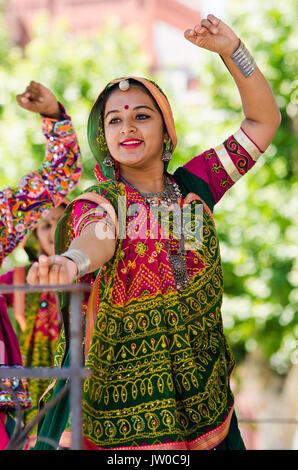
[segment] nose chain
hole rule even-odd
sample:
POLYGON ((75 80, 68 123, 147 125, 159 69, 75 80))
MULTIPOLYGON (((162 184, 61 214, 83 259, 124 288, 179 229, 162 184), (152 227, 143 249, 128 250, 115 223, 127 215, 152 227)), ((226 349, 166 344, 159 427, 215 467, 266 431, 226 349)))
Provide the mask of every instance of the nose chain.
POLYGON ((182 213, 178 204, 178 199, 183 197, 177 184, 166 175, 165 178, 165 190, 161 192, 148 193, 144 193, 138 190, 121 176, 120 177, 120 181, 136 190, 147 204, 155 208, 159 206, 173 211, 173 217, 180 221, 179 245, 177 250, 175 253, 171 252, 168 238, 166 242, 166 247, 173 273, 177 289, 179 291, 189 284, 189 280, 185 258, 186 253, 185 246, 185 241, 184 239, 182 213))

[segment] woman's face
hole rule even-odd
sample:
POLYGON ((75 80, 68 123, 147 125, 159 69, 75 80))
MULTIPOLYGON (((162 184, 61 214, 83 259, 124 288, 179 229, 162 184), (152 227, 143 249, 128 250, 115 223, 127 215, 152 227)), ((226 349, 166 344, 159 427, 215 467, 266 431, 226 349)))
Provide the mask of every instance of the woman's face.
POLYGON ((51 256, 55 254, 55 232, 57 224, 59 220, 63 214, 65 209, 64 207, 56 207, 49 212, 48 215, 39 222, 36 229, 36 235, 40 249, 48 256, 51 256))
POLYGON ((106 140, 110 153, 115 160, 119 162, 120 167, 138 168, 143 170, 151 167, 157 164, 162 166, 162 161, 161 159, 164 148, 164 144, 168 141, 168 136, 164 129, 163 120, 160 113, 151 97, 141 88, 130 84, 130 89, 124 92, 117 88, 109 97, 106 103, 104 115, 104 127, 106 140))

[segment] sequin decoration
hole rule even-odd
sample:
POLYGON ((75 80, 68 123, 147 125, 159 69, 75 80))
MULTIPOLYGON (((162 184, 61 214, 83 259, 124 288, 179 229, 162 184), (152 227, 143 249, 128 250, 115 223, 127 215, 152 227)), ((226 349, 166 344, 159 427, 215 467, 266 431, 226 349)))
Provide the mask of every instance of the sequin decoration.
POLYGON ((62 120, 58 121, 44 117, 41 117, 42 129, 46 139, 46 157, 40 169, 23 177, 16 188, 7 187, 0 192, 0 264, 5 256, 12 252, 28 232, 39 220, 45 216, 52 207, 60 204, 65 196, 74 189, 82 173, 79 145, 70 118, 64 113, 62 120))

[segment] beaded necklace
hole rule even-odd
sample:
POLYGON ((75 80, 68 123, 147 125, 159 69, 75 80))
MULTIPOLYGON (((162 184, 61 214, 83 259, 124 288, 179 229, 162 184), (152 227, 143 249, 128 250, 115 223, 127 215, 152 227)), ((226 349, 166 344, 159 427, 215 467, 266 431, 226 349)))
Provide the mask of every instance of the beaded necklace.
POLYGON ((182 220, 182 214, 178 202, 179 198, 183 198, 181 192, 176 182, 172 181, 167 174, 165 177, 165 190, 161 192, 147 193, 141 192, 121 176, 119 178, 124 184, 129 186, 139 193, 145 203, 154 208, 160 206, 169 210, 173 211, 173 217, 179 217, 180 223, 179 245, 176 253, 171 253, 168 240, 166 242, 166 247, 173 273, 176 285, 178 291, 189 284, 189 279, 185 259, 186 254, 182 220))

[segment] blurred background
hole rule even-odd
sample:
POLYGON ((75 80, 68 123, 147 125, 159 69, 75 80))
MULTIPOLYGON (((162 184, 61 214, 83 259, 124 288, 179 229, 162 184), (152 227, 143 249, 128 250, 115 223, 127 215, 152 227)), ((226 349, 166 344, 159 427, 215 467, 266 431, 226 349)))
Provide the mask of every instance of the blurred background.
MULTIPOLYGON (((247 449, 298 449, 298 346, 298 150, 297 141, 298 119, 297 30, 298 2, 294 0, 220 0, 0 0, 0 188, 16 185, 20 177, 41 165, 44 157, 44 141, 38 116, 27 112, 17 106, 15 95, 24 91, 30 80, 38 81, 51 89, 65 106, 72 119, 78 135, 84 162, 84 174, 71 198, 93 183, 94 161, 87 144, 86 125, 91 105, 107 81, 130 73, 153 78, 165 91, 173 107, 179 143, 169 171, 181 165, 194 156, 220 143, 239 127, 243 118, 239 94, 229 73, 218 56, 188 43, 183 36, 184 30, 193 26, 209 13, 215 14, 232 26, 251 51, 274 91, 282 116, 282 122, 272 144, 253 169, 232 188, 215 209, 215 219, 220 239, 225 285, 223 316, 225 331, 238 364, 232 380, 236 396, 236 407, 247 449)), ((3 263, 2 272, 26 262, 26 254, 20 247, 3 263)))

